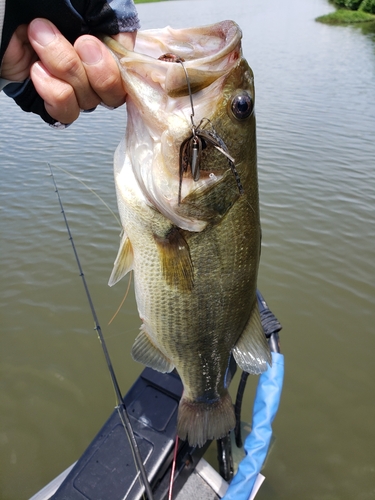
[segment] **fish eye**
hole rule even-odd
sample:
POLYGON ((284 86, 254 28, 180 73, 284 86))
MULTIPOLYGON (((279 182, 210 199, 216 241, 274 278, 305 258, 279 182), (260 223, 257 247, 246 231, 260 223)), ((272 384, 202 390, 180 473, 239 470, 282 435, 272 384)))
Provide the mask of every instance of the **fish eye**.
POLYGON ((252 114, 254 107, 254 103, 252 98, 250 94, 246 91, 242 91, 233 97, 231 101, 231 110, 235 118, 242 120, 248 118, 252 114))

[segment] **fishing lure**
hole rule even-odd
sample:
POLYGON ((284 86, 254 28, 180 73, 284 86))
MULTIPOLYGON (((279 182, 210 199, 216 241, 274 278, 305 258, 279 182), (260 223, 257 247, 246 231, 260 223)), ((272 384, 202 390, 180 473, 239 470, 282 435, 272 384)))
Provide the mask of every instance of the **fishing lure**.
POLYGON ((235 166, 235 161, 230 155, 227 147, 225 143, 215 130, 211 122, 207 118, 203 118, 198 126, 192 125, 192 135, 183 141, 180 148, 180 168, 179 201, 179 205, 181 201, 181 187, 184 173, 190 170, 194 181, 198 181, 200 177, 201 159, 202 150, 209 144, 213 146, 219 151, 227 157, 229 166, 235 178, 240 194, 244 193, 240 178, 235 166), (202 126, 205 122, 210 124, 211 130, 204 129, 202 126))
POLYGON ((184 64, 184 59, 172 53, 166 53, 159 57, 159 59, 168 62, 172 62, 181 64, 185 74, 189 95, 191 107, 191 125, 192 135, 183 141, 180 147, 179 166, 179 183, 178 204, 181 204, 181 192, 183 176, 189 169, 194 181, 198 181, 200 177, 202 151, 210 144, 227 157, 229 166, 236 180, 237 185, 240 195, 244 193, 240 178, 235 166, 235 160, 229 153, 228 149, 224 141, 217 132, 209 119, 203 118, 197 127, 194 122, 194 111, 193 98, 188 74, 184 64), (210 130, 203 128, 207 122, 210 126, 210 130))

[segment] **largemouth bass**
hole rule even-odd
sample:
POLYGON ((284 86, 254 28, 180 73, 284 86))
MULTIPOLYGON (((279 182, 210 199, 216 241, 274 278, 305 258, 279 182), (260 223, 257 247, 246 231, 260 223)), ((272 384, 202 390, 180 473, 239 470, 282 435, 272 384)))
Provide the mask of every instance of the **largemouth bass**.
POLYGON ((184 386, 178 417, 178 436, 193 445, 202 446, 207 440, 224 437, 235 424, 233 406, 228 390, 228 367, 232 353, 241 370, 254 374, 262 373, 272 361, 261 323, 256 298, 256 286, 261 243, 256 155, 253 73, 241 53, 241 31, 234 22, 226 21, 210 26, 178 30, 169 28, 139 32, 134 53, 106 40, 118 59, 127 93, 127 123, 126 136, 115 153, 115 180, 119 211, 123 227, 123 235, 109 284, 113 285, 127 273, 133 269, 136 300, 142 325, 132 349, 133 359, 162 372, 170 372, 176 367, 184 386))

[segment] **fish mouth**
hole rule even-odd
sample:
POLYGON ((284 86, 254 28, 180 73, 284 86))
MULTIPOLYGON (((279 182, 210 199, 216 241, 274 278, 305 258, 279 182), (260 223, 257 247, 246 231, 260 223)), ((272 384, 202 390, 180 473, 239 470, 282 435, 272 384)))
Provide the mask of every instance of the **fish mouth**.
POLYGON ((192 115, 197 126, 204 118, 207 122, 222 99, 224 84, 227 76, 242 58, 241 44, 242 32, 234 21, 224 21, 219 23, 202 27, 181 29, 165 28, 138 32, 134 51, 130 51, 109 37, 101 38, 117 59, 127 93, 127 152, 136 181, 149 205, 155 208, 175 225, 188 231, 199 232, 205 229, 207 221, 199 219, 197 214, 189 216, 180 212, 179 205, 192 191, 199 191, 220 181, 223 171, 202 169, 200 180, 195 179, 185 173, 181 188, 180 146, 192 133, 192 115), (194 99, 194 114, 192 103, 194 99))
POLYGON ((125 71, 135 73, 140 77, 150 80, 159 85, 166 94, 171 97, 179 97, 189 95, 189 90, 185 72, 181 64, 173 64, 173 62, 183 62, 189 79, 191 90, 193 94, 205 88, 222 76, 226 74, 241 56, 241 43, 242 33, 240 27, 234 22, 229 20, 214 24, 196 28, 174 29, 169 26, 163 29, 153 29, 138 32, 134 51, 130 51, 111 38, 106 36, 102 38, 105 43, 116 55, 119 60, 120 67, 125 71), (166 54, 175 56, 174 60, 170 58, 163 58, 166 54))

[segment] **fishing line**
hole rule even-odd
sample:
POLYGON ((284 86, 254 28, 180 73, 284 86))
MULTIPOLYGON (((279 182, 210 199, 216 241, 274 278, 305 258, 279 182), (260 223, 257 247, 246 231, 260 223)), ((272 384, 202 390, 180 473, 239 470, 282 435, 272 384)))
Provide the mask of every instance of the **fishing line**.
POLYGON ((177 434, 176 436, 173 458, 171 473, 170 478, 169 489, 168 496, 168 500, 172 500, 173 488, 174 480, 175 476, 175 472, 177 457, 179 441, 179 438, 177 434))
POLYGON ((132 271, 130 271, 129 276, 128 285, 124 296, 118 308, 108 323, 108 327, 111 324, 116 317, 123 305, 126 299, 129 292, 132 279, 132 271))
POLYGON ((190 80, 182 58, 178 58, 177 57, 176 62, 180 63, 184 71, 187 84, 190 101, 191 107, 191 115, 190 115, 192 127, 193 136, 195 137, 195 134, 196 126, 193 119, 194 117, 194 110, 192 93, 190 84, 190 80))
POLYGON ((94 321, 95 327, 105 358, 116 397, 116 409, 125 431, 129 440, 135 461, 136 466, 140 475, 144 487, 149 500, 153 500, 153 496, 150 484, 148 479, 131 424, 123 399, 106 344, 98 319, 91 297, 75 245, 57 186, 52 169, 51 164, 48 164, 53 182, 69 237, 73 250, 79 271, 84 287, 94 321))
MULTIPOLYGON (((67 170, 57 165, 53 165, 54 168, 58 168, 69 176, 81 183, 81 184, 99 199, 102 204, 106 207, 116 220, 120 227, 121 227, 120 221, 116 215, 113 211, 100 195, 79 178, 67 170)), ((122 307, 128 295, 130 289, 131 279, 132 273, 130 272, 128 284, 125 294, 118 308, 108 323, 108 327, 112 323, 122 307)))
POLYGON ((116 215, 106 202, 104 201, 96 191, 91 188, 84 182, 78 177, 72 174, 72 173, 65 169, 57 165, 53 165, 54 168, 58 168, 59 169, 71 177, 79 182, 85 187, 100 200, 103 205, 107 208, 116 220, 119 226, 121 227, 121 225, 120 221, 116 215))

